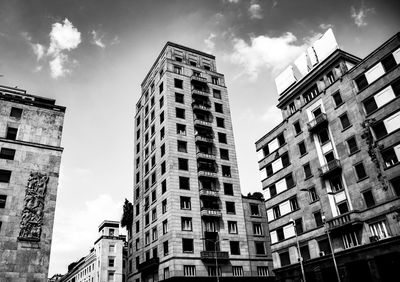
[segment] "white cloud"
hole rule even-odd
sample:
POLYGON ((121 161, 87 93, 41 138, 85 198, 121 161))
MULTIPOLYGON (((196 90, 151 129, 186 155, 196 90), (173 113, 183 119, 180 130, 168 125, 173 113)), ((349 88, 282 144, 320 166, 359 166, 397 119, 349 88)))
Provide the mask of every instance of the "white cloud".
POLYGON ((333 26, 334 25, 330 24, 321 23, 319 26, 321 29, 326 30, 333 27, 333 26))
POLYGON ((36 55, 38 61, 42 59, 45 54, 45 50, 46 51, 44 46, 38 43, 34 44, 31 44, 31 46, 35 55, 36 55))
POLYGON ((213 33, 211 33, 208 38, 205 39, 204 42, 206 44, 207 50, 211 52, 212 51, 213 51, 215 47, 215 43, 214 40, 216 37, 217 36, 213 33))
POLYGON ((52 59, 49 63, 51 74, 52 78, 58 79, 57 78, 64 76, 68 73, 70 73, 70 70, 65 67, 65 65, 68 61, 68 57, 66 54, 60 53, 52 59))
POLYGON ((367 25, 366 19, 367 15, 367 14, 372 13, 375 11, 374 8, 369 8, 365 6, 363 2, 362 3, 360 9, 359 8, 358 12, 354 6, 351 6, 351 17, 354 21, 354 22, 358 27, 362 27, 367 25))
POLYGON ((239 3, 239 0, 226 0, 227 2, 236 4, 239 3))
POLYGON ((233 52, 229 57, 231 62, 241 66, 243 70, 240 75, 248 75, 253 80, 257 78, 261 69, 268 69, 274 74, 281 70, 291 62, 305 49, 304 45, 299 46, 293 44, 298 40, 292 33, 288 32, 279 37, 269 37, 268 34, 250 38, 250 45, 242 39, 237 38, 233 39, 233 52))
POLYGON ((112 40, 110 44, 112 45, 116 45, 120 43, 120 40, 118 36, 115 36, 113 40, 112 40))
POLYGON ((97 46, 104 49, 106 46, 102 40, 103 40, 104 35, 101 35, 101 36, 94 30, 91 31, 92 39, 92 43, 97 46))
POLYGON ((89 251, 98 237, 98 227, 103 220, 114 220, 119 221, 121 217, 122 213, 123 202, 114 201, 109 195, 103 194, 92 200, 85 202, 84 208, 79 208, 71 209, 68 205, 64 207, 57 206, 55 223, 53 237, 50 273, 62 273, 66 272, 68 264, 78 259, 82 256, 87 255, 89 251))
POLYGON ((262 9, 260 5, 261 4, 256 3, 255 1, 251 1, 250 6, 248 10, 250 14, 250 18, 253 19, 262 19, 263 17, 262 13, 262 9))

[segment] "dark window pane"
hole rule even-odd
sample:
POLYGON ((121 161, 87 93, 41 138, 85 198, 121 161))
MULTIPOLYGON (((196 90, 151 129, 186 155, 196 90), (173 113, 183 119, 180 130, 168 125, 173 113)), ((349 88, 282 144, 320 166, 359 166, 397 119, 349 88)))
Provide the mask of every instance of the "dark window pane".
POLYGON ((381 61, 382 64, 384 69, 385 69, 385 72, 388 72, 395 68, 397 65, 396 61, 395 60, 393 55, 391 54, 390 54, 381 61))
POLYGON ((359 91, 365 88, 368 84, 368 83, 364 74, 362 74, 362 75, 355 79, 355 82, 357 86, 359 91))

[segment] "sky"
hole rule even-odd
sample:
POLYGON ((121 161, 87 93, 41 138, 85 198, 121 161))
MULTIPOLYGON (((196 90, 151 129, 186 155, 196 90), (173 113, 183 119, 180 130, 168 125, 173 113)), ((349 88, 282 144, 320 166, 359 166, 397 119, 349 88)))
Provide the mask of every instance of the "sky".
POLYGON ((255 142, 281 121, 281 114, 275 107, 278 97, 273 79, 308 46, 329 28, 333 29, 340 48, 362 58, 400 30, 400 1, 320 0, 158 0, 129 1, 83 0, 16 0, 12 1, 0 0, 0 84, 25 89, 31 94, 57 99, 57 104, 67 107, 64 124, 62 144, 64 148, 61 167, 49 274, 66 273, 68 264, 87 254, 98 236, 97 227, 103 219, 120 220, 124 199, 133 200, 133 136, 135 105, 141 93, 140 84, 166 42, 170 41, 216 55, 218 73, 224 73, 229 95, 241 184, 243 194, 261 190, 255 142))

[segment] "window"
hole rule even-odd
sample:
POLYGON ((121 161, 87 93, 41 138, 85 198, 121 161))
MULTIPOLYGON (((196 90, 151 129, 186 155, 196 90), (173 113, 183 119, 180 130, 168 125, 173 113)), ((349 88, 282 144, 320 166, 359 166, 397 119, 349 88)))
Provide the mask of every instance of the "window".
POLYGON ((222 118, 217 117, 216 120, 217 126, 222 128, 226 127, 224 125, 224 119, 222 118))
POLYGON ((293 124, 296 134, 296 135, 301 133, 302 132, 301 128, 300 123, 301 122, 297 121, 293 124))
POLYGON ((222 143, 227 144, 227 138, 226 134, 222 133, 218 133, 218 137, 219 143, 222 143))
POLYGON ((213 97, 219 99, 221 99, 221 91, 216 89, 213 89, 213 97))
POLYGON ((183 89, 183 80, 177 79, 175 77, 174 82, 175 89, 176 88, 183 89))
POLYGON ((230 241, 230 251, 232 255, 240 255, 240 246, 239 241, 230 241))
POLYGON ((355 82, 359 91, 365 88, 368 84, 368 82, 365 75, 363 74, 361 75, 355 79, 355 82))
POLYGON ((319 200, 319 197, 316 191, 315 187, 311 187, 313 188, 308 189, 310 200, 311 203, 316 201, 319 200))
POLYGON ((302 156, 307 153, 306 146, 304 141, 303 141, 299 143, 298 146, 300 154, 300 156, 302 156))
POLYGON ((165 128, 163 128, 165 127, 161 128, 160 133, 160 140, 164 140, 163 139, 165 136, 165 128))
POLYGON ((219 84, 219 80, 218 77, 212 76, 211 79, 213 84, 219 85, 217 84, 219 84))
POLYGON ((255 241, 256 256, 257 255, 265 255, 265 251, 264 242, 260 241, 255 241))
POLYGON ((232 266, 232 275, 235 276, 243 276, 243 267, 241 266, 232 266))
POLYGON ((152 192, 152 202, 155 202, 156 200, 156 192, 155 188, 152 192))
POLYGON ((289 265, 290 264, 290 260, 289 253, 288 251, 280 253, 279 252, 280 263, 281 261, 281 266, 289 265))
POLYGON ((256 235, 263 235, 263 231, 262 227, 260 223, 253 223, 253 234, 256 235))
POLYGON ((233 185, 230 183, 223 183, 224 189, 224 194, 227 195, 233 195, 233 185))
POLYGON ((294 225, 296 233, 297 235, 298 233, 298 235, 303 233, 303 225, 302 218, 299 218, 295 220, 294 225))
POLYGON ((154 171, 151 176, 151 183, 153 186, 156 182, 156 174, 154 171))
POLYGON ((309 247, 308 245, 304 245, 300 247, 300 254, 303 260, 304 261, 309 260, 311 258, 310 255, 309 247))
POLYGON ((161 82, 161 84, 159 86, 159 93, 162 93, 163 89, 163 82, 161 82))
POLYGON ((390 54, 383 59, 382 59, 381 63, 386 73, 387 72, 388 72, 395 68, 397 65, 397 63, 393 55, 394 54, 390 54))
POLYGON ((160 117, 160 123, 161 125, 164 121, 164 112, 165 111, 161 112, 160 117))
POLYGON ((330 85, 331 84, 335 81, 335 79, 334 75, 332 71, 331 71, 327 73, 327 79, 330 85))
POLYGON ((182 210, 190 210, 191 208, 191 198, 189 197, 185 197, 181 196, 180 199, 180 206, 182 210))
POLYGON ((136 215, 137 217, 140 213, 140 208, 139 204, 136 204, 136 208, 135 206, 136 210, 136 215))
POLYGON ((186 135, 186 125, 182 124, 177 124, 177 134, 184 135, 186 135))
POLYGON ((160 110, 163 106, 164 104, 164 97, 161 97, 159 101, 160 110))
POLYGON ((0 153, 0 157, 1 159, 14 160, 15 152, 17 152, 13 149, 5 148, 1 148, 0 153))
POLYGON ((184 103, 184 95, 179 93, 175 93, 175 102, 180 103, 184 103))
POLYGON ((192 218, 186 217, 182 217, 181 220, 181 225, 182 231, 192 231, 192 218))
POLYGON ((305 175, 305 179, 306 179, 313 176, 312 173, 311 168, 309 163, 308 163, 304 165, 303 166, 304 173, 305 175))
POLYGON ((340 93, 339 91, 335 93, 332 96, 336 107, 337 107, 343 103, 343 101, 340 93))
POLYGON ((182 68, 179 66, 174 65, 173 70, 174 68, 174 73, 181 74, 182 74, 182 68))
POLYGON ((108 281, 114 281, 114 272, 109 271, 108 274, 108 281))
POLYGON ((9 183, 11 175, 11 171, 5 170, 0 169, 0 182, 5 183, 9 183))
POLYGON ((189 60, 189 64, 192 66, 196 66, 195 67, 197 66, 197 62, 192 60, 189 60))
POLYGON ((235 214, 235 203, 233 202, 226 202, 226 211, 229 215, 229 213, 231 214, 235 214))
POLYGON ((389 236, 385 221, 383 220, 369 225, 369 226, 372 236, 376 236, 377 240, 381 239, 389 237, 389 236))
POLYGON ((220 158, 225 160, 229 160, 229 151, 226 149, 220 149, 220 158))
POLYGON ((188 153, 187 152, 187 142, 178 140, 177 142, 178 148, 178 152, 188 153))
POLYGON ((164 275, 164 280, 168 279, 170 276, 170 274, 169 267, 166 267, 166 269, 165 267, 163 271, 164 275))
POLYGON ((338 204, 337 205, 337 209, 338 207, 339 214, 343 214, 348 212, 349 210, 348 206, 347 201, 343 201, 345 202, 342 202, 338 204))
POLYGON ((169 233, 168 232, 168 221, 166 220, 164 220, 162 224, 163 230, 163 234, 169 233))
POLYGON ((397 177, 390 180, 391 185, 394 190, 396 195, 399 196, 400 196, 400 177, 397 177))
POLYGON ((164 241, 166 242, 163 242, 163 250, 164 256, 167 256, 169 252, 169 250, 168 241, 164 241))
POLYGON ((167 199, 164 199, 162 202, 162 214, 166 213, 167 211, 167 199))
POLYGON ((183 59, 181 59, 183 58, 175 55, 175 60, 178 62, 182 62, 183 59))
POLYGON ((294 102, 293 102, 289 104, 289 113, 290 115, 294 113, 296 111, 296 107, 294 102))
POLYGON ((289 200, 291 211, 295 211, 299 209, 298 201, 297 200, 296 196, 290 199, 289 200))
POLYGON ((225 177, 231 177, 231 171, 230 166, 221 165, 223 166, 221 166, 222 170, 222 176, 225 177))
POLYGON ((236 234, 238 233, 237 226, 237 222, 235 221, 228 221, 228 232, 231 234, 236 234))
POLYGON ((22 115, 22 112, 23 110, 19 108, 12 107, 11 109, 10 116, 11 117, 12 117, 16 119, 20 119, 22 115))
POLYGON ((257 204, 250 204, 250 208, 251 216, 260 216, 260 214, 259 205, 257 204))
POLYGON ((372 191, 370 190, 363 192, 363 196, 365 203, 368 208, 374 206, 375 204, 375 202, 372 191))
POLYGON ((150 224, 150 215, 148 212, 145 216, 145 226, 146 226, 150 224))
POLYGON ((162 194, 164 194, 165 193, 167 189, 167 185, 166 180, 163 180, 161 184, 162 188, 162 194))
POLYGON ((7 197, 7 195, 0 195, 0 208, 5 208, 7 197))
MULTIPOLYGON (((217 275, 217 271, 215 266, 208 266, 208 276, 215 276, 217 275)), ((221 267, 218 267, 218 275, 220 278, 221 274, 221 267)))
POLYGON ((219 113, 223 113, 223 105, 219 103, 214 103, 215 107, 215 111, 219 113))
POLYGON ((359 163, 355 165, 354 166, 354 167, 356 174, 358 180, 361 180, 367 177, 367 176, 364 166, 362 162, 359 163))
POLYGON ((317 227, 322 226, 323 224, 322 216, 320 211, 316 211, 318 212, 313 213, 315 222, 317 227))
POLYGON ((388 168, 397 164, 398 163, 399 163, 400 149, 400 144, 391 148, 384 150, 381 154, 386 167, 388 168))
POLYGON ((269 276, 269 270, 267 266, 257 266, 257 272, 258 276, 269 276))
POLYGON ((342 115, 341 114, 340 119, 342 127, 343 131, 344 130, 351 126, 350 120, 349 119, 347 113, 346 113, 342 115))
POLYGON ((19 128, 7 127, 6 139, 12 140, 16 140, 18 129, 19 128))
POLYGON ((358 147, 355 137, 353 137, 355 136, 351 137, 345 142, 347 142, 348 150, 349 148, 349 153, 352 154, 358 151, 358 147))
POLYGON ((108 262, 108 266, 110 267, 114 267, 114 260, 115 262, 114 258, 109 258, 108 262))
POLYGON ((325 128, 319 132, 318 133, 318 137, 320 141, 321 144, 324 144, 330 140, 328 130, 325 128))
POLYGON ((318 96, 319 92, 318 91, 317 85, 315 83, 312 88, 305 92, 303 95, 303 96, 305 103, 307 103, 311 101, 313 99, 318 96))
POLYGON ((157 218, 157 211, 155 207, 152 211, 152 222, 154 222, 157 218))
POLYGON ((187 172, 188 168, 188 159, 180 158, 178 158, 178 169, 181 170, 186 170, 187 172))
POLYGON ((187 177, 181 177, 180 175, 179 180, 179 187, 180 189, 189 190, 190 188, 190 179, 187 177))
POLYGON ((360 244, 358 239, 357 236, 356 232, 349 232, 347 233, 346 233, 341 236, 342 238, 343 245, 345 249, 350 248, 356 246, 357 246, 360 244))
POLYGON ((189 253, 193 253, 194 252, 193 239, 182 238, 182 249, 184 253, 189 252, 189 253))
POLYGON ((196 267, 193 265, 184 265, 183 268, 184 272, 184 276, 196 276, 196 267))
POLYGON ((179 118, 185 119, 185 110, 181 108, 176 108, 176 117, 179 118))

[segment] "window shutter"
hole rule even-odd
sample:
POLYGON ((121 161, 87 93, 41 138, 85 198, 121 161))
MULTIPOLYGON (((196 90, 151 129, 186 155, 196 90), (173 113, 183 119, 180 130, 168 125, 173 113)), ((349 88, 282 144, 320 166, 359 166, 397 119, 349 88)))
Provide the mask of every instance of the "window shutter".
POLYGON ((286 190, 287 190, 286 180, 284 179, 283 179, 279 181, 274 185, 276 186, 277 194, 278 194, 286 190))
POLYGON ((400 112, 397 112, 397 113, 386 119, 384 121, 385 126, 388 134, 400 128, 400 112))
POLYGON ((365 73, 366 78, 368 82, 368 84, 370 84, 376 80, 378 78, 384 74, 385 72, 381 63, 379 63, 365 73))
POLYGON ((387 103, 395 98, 395 95, 391 86, 389 86, 387 87, 378 93, 374 96, 375 101, 378 107, 378 108, 387 103))
POLYGON ((291 212, 290 202, 288 201, 286 201, 284 202, 279 205, 281 213, 281 217, 282 216, 291 212))

